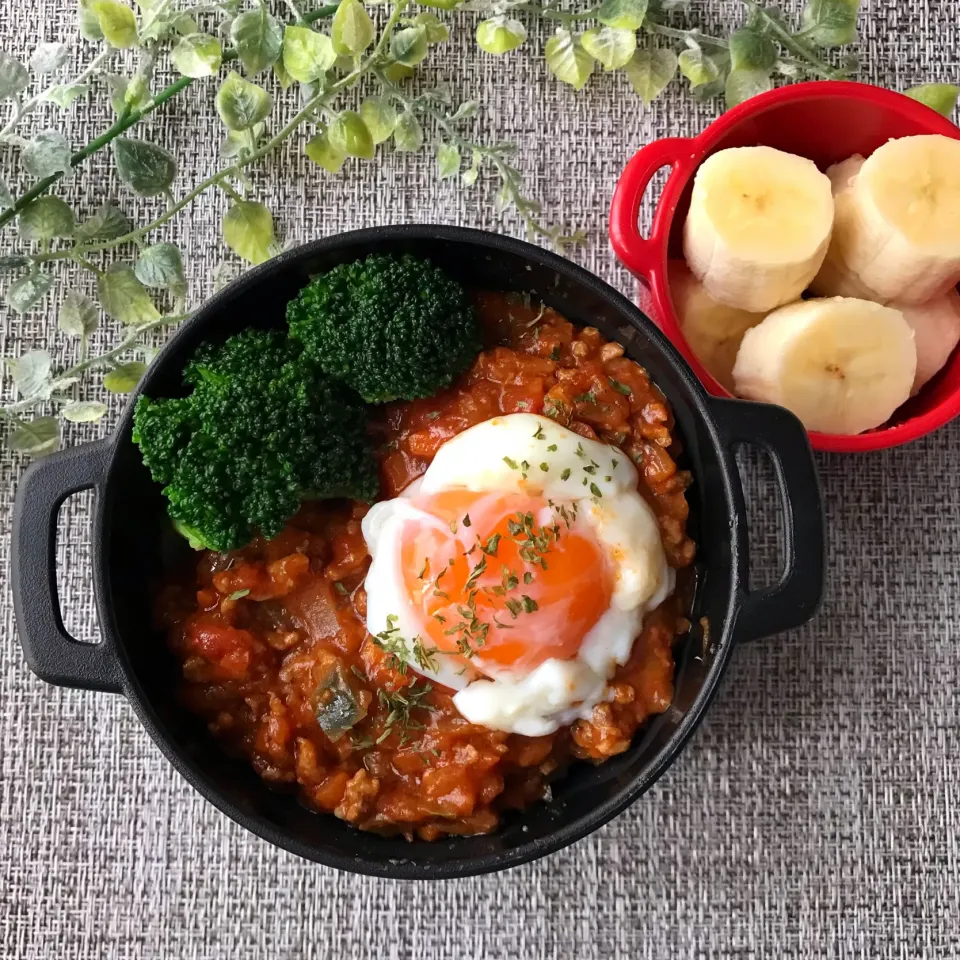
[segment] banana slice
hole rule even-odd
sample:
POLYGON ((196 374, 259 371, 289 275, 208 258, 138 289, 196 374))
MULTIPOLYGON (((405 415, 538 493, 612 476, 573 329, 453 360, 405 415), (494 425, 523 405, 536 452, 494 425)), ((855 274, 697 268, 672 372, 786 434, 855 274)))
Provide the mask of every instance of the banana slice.
POLYGON ((751 313, 718 302, 711 297, 682 260, 673 260, 667 265, 672 302, 680 323, 681 331, 695 354, 707 369, 728 391, 733 392, 733 367, 744 333, 764 319, 764 313, 751 313))
POLYGON ((865 295, 876 301, 921 304, 946 292, 960 280, 960 140, 936 134, 891 140, 876 150, 861 166, 849 188, 838 193, 833 237, 825 266, 811 287, 819 295, 865 295))
POLYGON ((690 268, 714 300, 751 312, 766 312, 798 298, 817 273, 826 254, 835 212, 829 179, 810 160, 763 146, 726 149, 710 156, 697 171, 684 231, 683 251, 690 268))
POLYGON ((960 340, 960 294, 954 289, 943 296, 921 305, 904 305, 892 302, 890 306, 901 311, 905 319, 914 331, 917 357, 917 366, 911 395, 915 395, 945 364, 960 340))
POLYGON ((854 182, 865 160, 861 154, 855 154, 845 160, 830 166, 826 171, 826 176, 830 179, 834 197, 852 188, 854 182))
POLYGON ((854 297, 802 301, 772 312, 763 322, 745 333, 734 368, 735 391, 745 398, 780 404, 795 413, 808 430, 834 434, 856 434, 883 424, 909 396, 914 381, 917 359, 913 332, 900 311, 854 297))
POLYGON ((857 153, 845 160, 829 167, 825 173, 831 182, 834 196, 835 212, 833 230, 827 254, 819 271, 810 286, 810 291, 820 297, 832 297, 837 296, 877 300, 874 292, 862 283, 856 275, 850 272, 843 262, 840 250, 846 245, 845 238, 853 221, 850 193, 865 158, 857 153))

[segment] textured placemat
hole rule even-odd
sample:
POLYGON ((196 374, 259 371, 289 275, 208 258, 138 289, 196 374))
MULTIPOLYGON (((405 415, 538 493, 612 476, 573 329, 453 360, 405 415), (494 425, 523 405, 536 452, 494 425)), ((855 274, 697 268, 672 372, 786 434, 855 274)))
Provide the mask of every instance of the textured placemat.
MULTIPOLYGON (((3 958, 215 958, 458 958, 763 958, 772 956, 906 958, 960 955, 960 880, 958 718, 960 659, 956 614, 960 593, 960 423, 906 449, 860 458, 820 458, 830 531, 830 587, 818 620, 806 629, 739 649, 708 720, 675 766, 639 804, 593 836, 539 863, 487 878, 416 886, 354 877, 303 862, 247 834, 200 799, 167 765, 122 698, 49 688, 26 671, 17 643, 8 586, 0 596, 0 949, 3 958)), ((530 52, 497 62, 476 52, 464 24, 443 60, 462 97, 480 94, 491 108, 481 123, 517 140, 532 191, 559 220, 587 228, 592 241, 574 257, 627 292, 632 281, 613 261, 605 237, 607 206, 618 172, 634 148, 660 135, 698 131, 716 112, 674 92, 646 111, 620 78, 595 80, 579 96, 551 80, 530 52)), ((433 181, 432 160, 401 156, 330 179, 287 155, 284 175, 267 173, 272 202, 288 238, 299 240, 375 223, 437 220, 517 232, 517 222, 493 214, 491 189, 472 194, 433 181)), ((865 0, 861 32, 866 78, 898 89, 926 79, 956 80, 960 10, 955 2, 865 0)), ((89 500, 78 496, 65 506, 58 553, 68 622, 78 636, 96 636, 89 570, 89 500)), ((175 138, 191 179, 211 166, 216 145, 211 101, 185 98, 150 122, 157 139, 175 138)), ((209 291, 223 197, 209 196, 172 231, 185 249, 195 290, 209 291)), ((0 1, 0 47, 23 54, 26 17, 55 41, 72 31, 72 3, 0 1)), ((767 504, 771 479, 754 457, 747 457, 750 490, 758 520, 757 567, 770 573, 778 549, 767 504)), ((0 338, 6 353, 38 345, 54 327, 54 308, 23 320, 1 313, 0 338)), ((10 505, 22 462, 7 455, 0 463, 0 576, 8 578, 10 505)), ((69 115, 68 130, 75 145, 110 122, 85 110, 69 115)), ((736 22, 738 3, 709 4, 717 23, 736 22)), ((90 197, 96 164, 70 188, 90 197)), ((96 435, 94 428, 75 428, 71 443, 96 435)))

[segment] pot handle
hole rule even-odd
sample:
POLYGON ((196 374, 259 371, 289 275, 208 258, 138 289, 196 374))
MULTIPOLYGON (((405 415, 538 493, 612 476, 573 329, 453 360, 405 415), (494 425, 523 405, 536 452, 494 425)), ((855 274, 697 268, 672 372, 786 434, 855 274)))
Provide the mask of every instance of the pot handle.
POLYGON ((671 166, 670 180, 679 173, 684 177, 696 164, 691 140, 687 138, 664 138, 653 142, 642 148, 630 159, 616 185, 611 206, 609 232, 612 246, 618 259, 639 279, 647 280, 663 255, 668 240, 673 211, 658 204, 649 238, 641 237, 638 225, 642 199, 649 182, 657 171, 666 166, 671 166))
POLYGON ((792 413, 781 407, 747 401, 711 399, 710 405, 730 454, 736 510, 742 519, 737 528, 740 585, 735 636, 738 641, 754 640, 802 625, 814 616, 821 602, 825 584, 825 532, 822 500, 816 467, 804 427, 792 413), (758 445, 768 453, 772 461, 785 522, 786 566, 777 583, 758 590, 749 590, 749 556, 743 492, 731 447, 737 443, 758 445))
POLYGON ((70 495, 91 488, 100 496, 110 445, 107 441, 99 441, 52 454, 35 462, 25 471, 16 491, 13 521, 12 583, 15 612, 21 646, 29 666, 37 676, 50 683, 78 688, 118 693, 122 691, 119 663, 103 641, 93 644, 77 641, 67 632, 61 615, 56 579, 56 527, 60 506, 70 495))

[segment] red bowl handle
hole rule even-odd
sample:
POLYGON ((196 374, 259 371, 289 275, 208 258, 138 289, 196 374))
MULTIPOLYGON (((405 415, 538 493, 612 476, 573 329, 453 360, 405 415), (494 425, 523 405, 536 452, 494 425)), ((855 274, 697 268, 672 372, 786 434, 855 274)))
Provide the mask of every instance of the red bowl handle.
POLYGON ((611 207, 609 232, 614 251, 621 262, 637 277, 646 280, 663 257, 672 221, 672 211, 665 211, 658 206, 650 236, 644 239, 639 232, 638 223, 642 199, 648 184, 656 172, 665 166, 672 167, 670 179, 687 174, 699 163, 690 138, 665 138, 653 142, 639 150, 628 163, 616 186, 611 207))

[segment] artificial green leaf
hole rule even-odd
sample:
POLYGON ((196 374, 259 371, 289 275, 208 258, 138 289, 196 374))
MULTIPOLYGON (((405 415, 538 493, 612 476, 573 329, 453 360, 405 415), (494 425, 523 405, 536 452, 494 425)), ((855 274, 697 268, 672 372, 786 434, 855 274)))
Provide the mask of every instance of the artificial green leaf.
POLYGON ((526 28, 520 21, 501 15, 481 21, 476 28, 476 42, 482 50, 493 55, 500 55, 517 48, 524 42, 527 36, 526 28))
POLYGON ((231 40, 247 74, 255 75, 273 64, 279 58, 283 42, 283 29, 280 23, 268 13, 265 3, 257 9, 243 12, 233 20, 230 29, 231 40))
POLYGON ((326 35, 303 26, 287 26, 284 31, 283 50, 283 65, 289 75, 300 83, 310 83, 322 77, 335 64, 337 56, 331 39, 326 35))
POLYGON ((595 62, 591 55, 584 50, 578 39, 573 37, 565 28, 560 28, 547 42, 545 48, 547 67, 559 80, 572 86, 577 90, 581 90, 594 70, 595 62))
POLYGON ((952 84, 938 83, 931 83, 913 87, 905 91, 905 95, 924 104, 944 116, 951 117, 960 94, 960 87, 952 84))
POLYGON ((251 129, 268 115, 272 107, 272 99, 268 93, 258 86, 245 80, 236 71, 231 71, 221 86, 216 97, 217 110, 224 123, 229 129, 237 131, 251 129))
POLYGON ((8 305, 17 313, 24 313, 46 296, 52 285, 53 279, 51 274, 43 272, 34 272, 21 277, 9 287, 5 298, 8 305))
POLYGON ((373 96, 365 100, 361 105, 359 111, 360 116, 369 132, 374 144, 378 144, 387 140, 392 134, 396 126, 398 117, 396 110, 387 97, 373 96))
POLYGON ((446 10, 455 10, 464 0, 418 0, 420 5, 435 8, 446 10))
POLYGON ((4 272, 14 270, 18 270, 28 266, 31 263, 28 257, 21 255, 9 255, 5 256, 0 256, 0 271, 4 272))
POLYGON ((373 158, 375 150, 374 142, 370 132, 359 114, 353 111, 343 111, 330 125, 327 131, 327 136, 333 148, 350 156, 368 160, 373 158))
POLYGON ((91 7, 96 16, 103 36, 110 46, 121 49, 135 46, 138 41, 136 20, 133 10, 118 0, 93 0, 91 7))
POLYGON ((220 68, 222 60, 222 45, 216 37, 202 33, 194 33, 182 37, 173 48, 171 52, 171 60, 179 73, 192 78, 201 78, 215 74, 220 68))
POLYGON ((803 11, 802 20, 803 27, 802 34, 804 38, 819 46, 828 48, 842 46, 853 42, 856 38, 856 25, 860 0, 809 0, 803 11))
POLYGON ((66 110, 79 98, 87 94, 91 87, 84 83, 69 83, 54 86, 48 89, 44 95, 44 99, 52 102, 62 109, 66 110))
POLYGON ((69 237, 73 235, 75 224, 75 217, 71 208, 60 198, 48 195, 35 200, 21 212, 19 220, 20 237, 29 242, 40 242, 58 237, 69 237))
POLYGON ((305 153, 308 158, 333 174, 338 174, 346 159, 346 154, 331 145, 325 132, 314 136, 305 144, 305 153))
POLYGON ((445 42, 449 40, 449 30, 446 24, 442 21, 435 14, 427 12, 420 12, 414 20, 415 24, 424 26, 426 33, 426 37, 428 44, 433 44, 445 42))
POLYGON ((697 47, 687 49, 680 53, 678 59, 678 64, 680 71, 688 80, 693 88, 701 87, 715 82, 720 77, 720 69, 714 60, 697 47))
POLYGON ((636 49, 636 36, 633 30, 602 26, 589 29, 581 36, 581 43, 585 51, 601 64, 608 71, 623 67, 630 59, 636 49))
POLYGON ((113 141, 112 147, 117 172, 121 180, 142 196, 152 196, 166 192, 170 187, 176 175, 177 165, 175 157, 167 150, 157 145, 144 141, 121 137, 113 141))
POLYGON ((53 452, 59 444, 59 424, 56 418, 51 416, 45 416, 29 421, 19 423, 8 440, 9 447, 14 451, 35 456, 42 456, 53 452))
POLYGON ((98 295, 104 310, 111 317, 126 325, 141 324, 158 319, 160 314, 140 280, 136 277, 133 267, 125 263, 113 263, 98 279, 98 295))
POLYGON ((395 149, 400 152, 415 152, 420 150, 424 141, 424 134, 421 124, 415 115, 409 111, 405 111, 398 119, 393 135, 395 149))
POLYGON ((134 270, 136 276, 144 286, 151 288, 169 288, 176 296, 182 296, 185 289, 185 278, 180 251, 176 245, 169 243, 160 243, 147 247, 141 251, 134 270))
POLYGON ((47 350, 29 350, 18 359, 7 361, 14 384, 21 398, 30 398, 45 394, 49 398, 51 383, 52 358, 47 350))
POLYGON ((597 17, 604 25, 614 28, 636 31, 643 25, 648 9, 648 0, 604 0, 597 13, 597 17))
POLYGON ((287 90, 295 81, 289 74, 283 64, 282 58, 279 58, 273 65, 272 69, 283 90, 287 90))
POLYGON ((103 31, 101 30, 99 20, 93 8, 93 0, 78 0, 77 11, 77 24, 80 35, 88 41, 96 42, 104 39, 103 31))
POLYGON ((476 183, 479 175, 482 158, 482 154, 478 151, 474 149, 473 153, 471 166, 461 174, 461 182, 467 186, 471 186, 476 183))
POLYGON ((734 71, 740 70, 770 72, 777 61, 777 48, 773 41, 763 33, 745 26, 735 32, 730 36, 729 51, 731 66, 734 71))
POLYGON ((359 0, 341 0, 333 20, 331 35, 333 47, 336 53, 343 56, 357 56, 369 47, 375 37, 375 28, 369 15, 359 0))
POLYGON ((185 14, 181 14, 174 17, 171 23, 172 28, 182 36, 187 36, 193 34, 201 33, 197 20, 191 16, 185 14))
POLYGON ((14 97, 22 91, 29 83, 29 75, 27 69, 15 58, 0 51, 0 100, 14 97))
POLYGON ((221 156, 230 159, 238 156, 245 150, 249 149, 251 140, 255 146, 264 134, 265 126, 262 121, 254 125, 249 132, 228 130, 220 149, 221 156))
POLYGON ((89 240, 112 240, 124 235, 132 230, 132 224, 128 217, 115 205, 109 202, 104 202, 88 220, 78 226, 75 232, 77 237, 89 240))
POLYGON ((33 72, 39 74, 45 74, 55 72, 65 63, 69 55, 69 51, 66 45, 62 43, 50 42, 38 44, 30 58, 30 67, 33 72))
POLYGON ((121 364, 104 376, 103 381, 104 388, 113 394, 126 394, 132 392, 136 387, 148 367, 142 361, 132 361, 121 364))
POLYGON ((21 159, 24 167, 29 174, 36 178, 44 178, 57 173, 68 172, 71 168, 71 152, 69 144, 63 134, 55 130, 46 130, 37 134, 23 149, 21 159))
POLYGON ((97 422, 107 413, 108 407, 101 402, 87 401, 73 401, 65 406, 61 412, 65 420, 75 423, 97 422))
POLYGON ((478 101, 474 100, 470 100, 462 102, 455 112, 448 118, 453 122, 465 119, 469 119, 477 115, 480 106, 478 101))
POLYGON ((760 70, 751 70, 742 69, 731 71, 725 82, 725 94, 726 104, 728 108, 735 106, 754 96, 772 89, 773 85, 769 72, 760 70))
POLYGON ((12 209, 15 205, 15 201, 8 185, 4 179, 0 176, 0 210, 12 209))
POLYGON ((461 159, 459 149, 454 144, 442 143, 437 148, 436 157, 437 173, 440 180, 456 176, 460 169, 461 159))
POLYGON ((428 52, 428 45, 426 37, 426 28, 421 25, 417 25, 404 28, 393 33, 390 42, 390 54, 395 61, 409 67, 415 66, 425 58, 428 52))
POLYGON ((632 88, 647 105, 656 99, 674 76, 678 66, 678 58, 672 51, 664 48, 638 49, 624 69, 632 88))
POLYGON ((238 201, 232 205, 223 219, 222 226, 225 241, 230 249, 244 260, 254 264, 262 263, 271 256, 271 249, 275 239, 272 215, 262 203, 251 201, 238 201))
POLYGON ((397 62, 392 62, 383 68, 384 75, 390 82, 398 85, 413 76, 415 72, 413 68, 397 62))
POLYGON ((71 290, 66 293, 58 315, 58 325, 60 330, 70 336, 81 337, 87 336, 95 331, 99 322, 99 311, 97 305, 88 297, 76 291, 71 290))
POLYGON ((126 94, 129 84, 129 79, 119 75, 111 74, 105 76, 110 96, 111 104, 114 110, 118 115, 124 111, 127 105, 126 100, 126 94))

